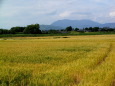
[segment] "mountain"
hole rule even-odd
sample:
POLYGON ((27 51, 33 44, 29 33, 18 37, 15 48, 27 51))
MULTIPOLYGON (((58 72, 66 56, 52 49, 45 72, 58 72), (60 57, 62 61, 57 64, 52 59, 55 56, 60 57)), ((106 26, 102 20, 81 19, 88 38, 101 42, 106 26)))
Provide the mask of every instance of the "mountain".
POLYGON ((65 19, 63 20, 59 20, 51 24, 51 25, 56 26, 60 26, 66 28, 64 27, 70 26, 74 27, 75 29, 75 27, 82 28, 89 27, 93 27, 100 26, 100 23, 89 20, 69 20, 65 19))
POLYGON ((40 25, 40 30, 48 30, 52 29, 57 30, 65 29, 65 28, 58 26, 46 25, 40 25))
POLYGON ((106 24, 102 24, 101 27, 106 27, 115 28, 115 23, 104 23, 106 24))
POLYGON ((92 27, 109 27, 114 28, 115 27, 115 23, 109 23, 101 24, 97 22, 90 20, 71 20, 65 19, 63 20, 59 20, 51 24, 53 26, 59 26, 65 28, 69 26, 72 26, 74 28, 78 27, 76 28, 80 28, 83 29, 81 28, 92 27))
POLYGON ((66 27, 71 26, 74 28, 77 28, 75 27, 82 29, 82 28, 91 27, 106 27, 115 28, 115 23, 109 23, 101 24, 97 22, 90 20, 73 20, 63 19, 65 20, 60 20, 56 21, 50 25, 40 25, 40 30, 48 30, 52 29, 57 30, 65 29, 66 27))

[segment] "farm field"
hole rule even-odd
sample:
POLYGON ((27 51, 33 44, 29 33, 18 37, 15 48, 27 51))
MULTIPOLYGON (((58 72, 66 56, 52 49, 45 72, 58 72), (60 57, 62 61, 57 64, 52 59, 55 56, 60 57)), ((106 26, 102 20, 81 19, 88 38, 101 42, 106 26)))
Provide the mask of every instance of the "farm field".
POLYGON ((37 37, 16 37, 0 38, 0 86, 115 86, 115 35, 92 35, 88 36, 57 36, 37 37))

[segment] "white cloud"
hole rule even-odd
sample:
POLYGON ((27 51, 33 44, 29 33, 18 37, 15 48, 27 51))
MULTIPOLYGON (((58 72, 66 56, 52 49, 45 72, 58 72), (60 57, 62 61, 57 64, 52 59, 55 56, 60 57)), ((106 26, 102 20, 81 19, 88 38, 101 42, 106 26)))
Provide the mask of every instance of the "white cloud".
POLYGON ((10 26, 23 25, 35 23, 44 24, 50 24, 55 21, 67 18, 65 19, 75 19, 73 20, 82 19, 88 19, 95 20, 99 22, 101 22, 99 21, 105 22, 109 20, 110 21, 115 21, 115 19, 112 17, 115 17, 115 12, 114 7, 115 0, 112 0, 110 3, 110 0, 27 0, 29 1, 23 0, 1 0, 3 1, 1 5, 2 5, 0 9, 0 29, 3 25, 9 28, 10 26), (10 24, 9 22, 10 20, 10 24))
POLYGON ((64 12, 59 14, 60 17, 69 17, 70 16, 72 12, 68 11, 66 11, 64 12))
POLYGON ((111 12, 109 14, 110 17, 115 17, 115 11, 111 12))

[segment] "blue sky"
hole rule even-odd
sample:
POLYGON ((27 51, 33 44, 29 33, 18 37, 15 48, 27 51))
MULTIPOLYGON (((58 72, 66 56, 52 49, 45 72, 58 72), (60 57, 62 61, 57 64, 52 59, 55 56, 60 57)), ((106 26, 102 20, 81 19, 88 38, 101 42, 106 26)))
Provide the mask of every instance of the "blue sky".
POLYGON ((9 29, 14 26, 26 26, 26 25, 38 23, 39 24, 50 24, 54 22, 55 21, 63 19, 79 20, 84 19, 88 19, 102 23, 115 22, 115 0, 0 0, 0 28, 4 28, 9 29))

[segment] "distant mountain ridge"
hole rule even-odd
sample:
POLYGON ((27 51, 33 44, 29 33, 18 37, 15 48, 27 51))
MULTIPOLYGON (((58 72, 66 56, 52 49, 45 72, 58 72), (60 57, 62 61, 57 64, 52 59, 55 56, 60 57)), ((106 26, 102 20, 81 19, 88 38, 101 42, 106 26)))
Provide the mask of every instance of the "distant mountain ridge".
POLYGON ((59 20, 51 24, 51 26, 58 26, 64 28, 69 27, 67 26, 71 26, 75 28, 77 28, 75 27, 82 29, 82 28, 91 27, 106 27, 115 28, 115 23, 107 23, 103 24, 90 20, 71 20, 65 19, 63 20, 59 20))
POLYGON ((104 23, 106 24, 102 24, 101 27, 106 27, 115 28, 115 23, 104 23))
POLYGON ((53 29, 57 30, 66 29, 64 28, 59 26, 47 25, 40 25, 40 30, 49 30, 53 29))
POLYGON ((50 25, 40 25, 40 29, 43 30, 48 30, 52 29, 57 30, 65 29, 66 27, 71 26, 74 28, 80 28, 80 29, 88 27, 102 27, 100 28, 105 27, 115 28, 115 23, 107 23, 103 24, 90 20, 75 20, 63 19, 65 20, 60 20, 56 21, 50 25))

